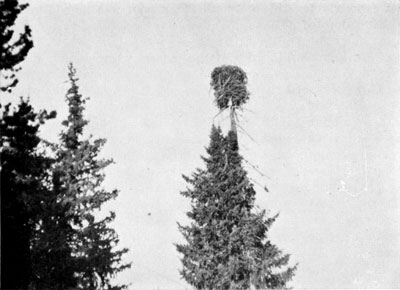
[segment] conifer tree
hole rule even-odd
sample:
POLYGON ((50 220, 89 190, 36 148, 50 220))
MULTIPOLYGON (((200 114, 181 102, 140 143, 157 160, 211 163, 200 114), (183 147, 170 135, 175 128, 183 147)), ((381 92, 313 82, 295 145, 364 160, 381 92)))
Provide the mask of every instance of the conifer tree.
MULTIPOLYGON (((60 172, 55 171, 55 166, 59 165, 53 157, 51 166, 48 173, 49 177, 46 183, 46 190, 43 195, 41 202, 39 223, 35 230, 31 239, 31 252, 33 273, 29 287, 30 290, 68 290, 76 289, 78 284, 77 269, 77 259, 74 253, 73 245, 76 234, 76 230, 73 226, 73 222, 76 218, 76 214, 73 210, 71 203, 65 201, 65 192, 61 189, 60 172)), ((47 148, 52 153, 56 145, 46 142, 47 148)))
POLYGON ((254 205, 256 192, 242 165, 242 158, 239 153, 239 149, 235 122, 231 122, 233 128, 224 137, 220 128, 212 127, 210 138, 210 144, 207 150, 207 157, 203 157, 206 168, 197 170, 191 177, 183 176, 190 186, 180 194, 191 199, 192 210, 186 214, 192 221, 188 227, 178 224, 187 244, 177 245, 177 250, 183 255, 182 260, 183 267, 181 274, 186 281, 197 289, 220 289, 227 290, 257 288, 255 289, 285 288, 287 282, 293 277, 296 267, 288 267, 289 254, 283 254, 281 250, 270 242, 267 233, 277 216, 267 218, 265 210, 257 212, 254 205))
POLYGON ((54 184, 55 190, 62 194, 62 204, 68 205, 71 224, 74 231, 71 243, 72 252, 75 259, 75 275, 78 279, 78 289, 90 290, 95 289, 114 290, 125 289, 126 285, 116 286, 112 285, 111 279, 119 272, 129 267, 131 265, 121 263, 122 255, 128 251, 127 249, 115 250, 119 240, 115 230, 108 225, 115 219, 115 215, 112 211, 106 218, 98 219, 96 215, 104 203, 117 197, 117 190, 107 191, 102 186, 105 177, 104 169, 114 161, 99 158, 100 151, 106 140, 102 139, 83 138, 83 131, 88 122, 83 115, 86 100, 79 92, 75 68, 70 63, 68 76, 70 85, 66 98, 69 110, 68 118, 62 123, 66 129, 61 134, 61 143, 57 150, 57 164, 54 170, 54 184))
POLYGON ((31 31, 29 26, 25 26, 23 33, 20 34, 19 37, 15 37, 13 27, 18 16, 29 4, 19 4, 17 0, 0 0, 0 74, 1 72, 0 81, 0 91, 10 91, 17 84, 18 80, 16 79, 15 72, 19 70, 18 64, 24 60, 30 50, 34 46, 31 37, 31 31))
MULTIPOLYGON (((70 206, 62 202, 63 200, 59 193, 48 185, 46 196, 42 197, 41 210, 39 224, 32 237, 31 242, 31 250, 33 273, 30 283, 29 290, 55 290, 76 289, 78 282, 76 275, 76 260, 73 254, 72 242, 75 232, 70 222, 71 218, 70 210, 70 206)), ((53 183, 50 179, 49 184, 53 183)))
POLYGON ((40 222, 42 213, 41 209, 48 193, 46 186, 48 179, 48 172, 53 160, 37 150, 41 141, 38 133, 40 126, 47 120, 55 117, 55 111, 49 114, 45 111, 36 113, 28 101, 22 99, 15 110, 11 112, 10 103, 4 107, 0 124, 1 146, 0 144, 1 162, 0 172, 1 180, 1 289, 28 289, 34 267, 32 266, 31 241, 40 222))

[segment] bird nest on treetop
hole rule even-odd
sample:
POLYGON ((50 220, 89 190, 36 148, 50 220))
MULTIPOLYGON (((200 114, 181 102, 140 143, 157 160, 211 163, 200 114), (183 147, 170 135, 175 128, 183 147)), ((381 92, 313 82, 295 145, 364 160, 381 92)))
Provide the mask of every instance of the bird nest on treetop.
POLYGON ((214 90, 215 101, 219 109, 223 110, 228 108, 230 104, 234 107, 239 107, 245 103, 249 98, 249 94, 246 87, 247 81, 247 75, 240 67, 227 65, 225 66, 221 66, 214 69, 211 75, 211 85, 214 90))

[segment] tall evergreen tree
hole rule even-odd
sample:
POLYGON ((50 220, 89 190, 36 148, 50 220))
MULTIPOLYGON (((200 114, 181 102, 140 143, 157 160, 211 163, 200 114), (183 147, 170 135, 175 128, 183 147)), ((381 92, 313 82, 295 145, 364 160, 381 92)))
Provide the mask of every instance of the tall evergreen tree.
POLYGON ((0 79, 0 91, 10 91, 16 85, 18 81, 14 73, 19 70, 18 64, 24 60, 30 50, 33 46, 33 42, 31 38, 31 31, 29 26, 25 26, 23 33, 20 34, 19 37, 15 37, 13 27, 18 16, 29 4, 19 4, 17 0, 0 0, 0 70, 1 74, 0 79))
POLYGON ((1 165, 0 169, 1 185, 1 289, 27 289, 31 278, 32 268, 32 261, 30 243, 36 229, 39 225, 41 217, 41 208, 47 195, 46 180, 48 181, 48 173, 52 160, 37 150, 41 140, 38 135, 39 127, 48 119, 55 117, 55 112, 48 114, 45 110, 37 114, 27 100, 21 99, 17 109, 11 112, 9 104, 4 107, 3 114, 0 124, 1 148, 1 165))
POLYGON ((41 213, 39 223, 31 239, 31 252, 33 272, 29 287, 30 290, 61 290, 76 289, 78 282, 76 275, 76 259, 73 254, 72 242, 75 232, 71 224, 71 218, 70 205, 63 203, 63 199, 59 192, 55 191, 55 186, 51 186, 52 181, 50 180, 48 186, 46 196, 43 197, 41 205, 41 213))
MULTIPOLYGON (((190 186, 180 194, 191 199, 192 209, 186 215, 193 221, 187 226, 178 225, 181 232, 186 240, 186 244, 177 245, 177 250, 183 255, 182 260, 183 267, 181 274, 186 281, 197 289, 218 289, 227 290, 257 288, 255 289, 285 288, 288 281, 293 277, 296 267, 288 267, 289 255, 284 253, 276 246, 272 244, 267 235, 269 229, 277 217, 267 217, 265 210, 257 212, 254 205, 256 192, 242 165, 242 157, 239 150, 235 120, 231 119, 232 127, 227 136, 223 135, 220 128, 212 127, 210 144, 207 150, 208 157, 202 157, 206 165, 206 169, 197 169, 191 177, 182 176, 190 186)), ((220 76, 215 83, 219 84, 219 88, 229 86, 229 80, 234 80, 234 87, 228 88, 230 94, 239 100, 240 94, 244 92, 242 99, 246 100, 248 96, 242 81, 247 79, 243 71, 235 67, 229 67, 223 72, 236 73, 223 75, 226 79, 221 81, 220 76), (239 93, 234 90, 239 87, 239 93)), ((231 103, 230 114, 234 119, 235 99, 222 99, 229 94, 223 93, 216 99, 219 106, 218 101, 225 100, 223 110, 231 103)))
MULTIPOLYGON (((53 161, 48 173, 49 177, 46 183, 46 190, 41 201, 39 223, 35 230, 31 239, 31 252, 33 272, 29 287, 30 290, 61 290, 76 289, 78 284, 77 269, 77 259, 74 254, 73 248, 73 244, 76 231, 73 226, 76 215, 70 203, 66 201, 60 178, 61 173, 54 169, 59 165, 53 157, 53 161)), ((46 143, 48 151, 54 153, 55 144, 46 143)))
POLYGON ((75 68, 70 63, 68 78, 69 77, 70 87, 66 95, 69 112, 68 118, 63 123, 66 129, 61 134, 61 143, 57 151, 57 163, 54 173, 55 190, 62 194, 62 204, 68 206, 74 232, 71 243, 72 251, 76 265, 75 273, 78 280, 78 289, 99 289, 110 290, 125 289, 126 285, 116 286, 112 285, 111 278, 117 273, 131 266, 121 263, 122 256, 128 249, 114 250, 119 241, 116 232, 109 225, 115 218, 113 211, 103 219, 96 218, 96 214, 104 203, 117 197, 117 190, 107 191, 102 186, 105 177, 104 169, 114 161, 101 159, 98 156, 102 147, 107 142, 103 139, 83 139, 83 131, 88 122, 83 116, 86 100, 79 92, 75 68))
POLYGON ((204 158, 206 169, 202 170, 198 169, 191 177, 184 176, 185 180, 192 186, 181 193, 192 200, 192 209, 187 215, 193 222, 188 226, 178 226, 188 244, 177 245, 177 250, 183 254, 182 262, 184 267, 181 273, 184 279, 197 289, 249 289, 251 284, 258 289, 271 288, 284 288, 293 275, 296 267, 287 267, 289 256, 284 254, 268 240, 267 232, 277 216, 266 217, 266 211, 254 212, 255 191, 247 176, 246 172, 241 165, 242 158, 238 151, 236 134, 231 130, 225 138, 220 129, 213 126, 211 133, 211 141, 207 149, 208 157, 204 158))

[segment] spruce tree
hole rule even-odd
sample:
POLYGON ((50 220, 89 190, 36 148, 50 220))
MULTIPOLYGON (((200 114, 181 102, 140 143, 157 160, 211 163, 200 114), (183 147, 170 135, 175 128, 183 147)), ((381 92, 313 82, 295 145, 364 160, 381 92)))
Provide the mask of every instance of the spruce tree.
MULTIPOLYGON (((293 277, 296 267, 288 267, 289 255, 284 253, 268 239, 267 233, 277 216, 267 217, 265 210, 256 212, 254 203, 256 193, 242 165, 242 157, 239 153, 239 149, 235 122, 231 120, 232 127, 227 136, 223 135, 221 129, 213 126, 210 137, 210 146, 206 149, 208 156, 202 158, 206 165, 205 169, 197 169, 191 177, 182 176, 190 186, 180 194, 191 199, 192 209, 186 215, 193 221, 187 226, 178 225, 180 230, 186 240, 186 244, 177 245, 177 250, 183 255, 182 260, 183 267, 181 274, 186 281, 197 289, 222 289, 226 290, 254 288, 258 289, 273 288, 285 288, 287 282, 293 277)), ((231 106, 231 117, 235 111, 231 106)))
POLYGON ((43 198, 41 206, 41 215, 39 225, 35 231, 31 241, 31 249, 33 273, 30 283, 30 290, 55 290, 76 289, 78 282, 76 275, 76 260, 73 254, 73 249, 71 245, 75 232, 70 222, 71 218, 70 209, 69 205, 62 202, 63 200, 59 193, 52 188, 47 190, 47 195, 43 198))
MULTIPOLYGON (((60 178, 60 173, 54 169, 59 167, 54 157, 51 166, 49 169, 49 177, 46 183, 46 190, 41 202, 39 223, 31 239, 31 250, 33 273, 30 283, 29 290, 61 290, 76 289, 78 284, 77 269, 77 259, 74 253, 73 245, 76 234, 76 230, 73 226, 76 215, 72 208, 72 204, 66 201, 60 178)), ((56 145, 47 142, 46 150, 54 154, 54 149, 56 145)))
POLYGON ((48 193, 46 184, 49 180, 48 171, 53 161, 39 150, 41 139, 38 134, 41 125, 47 120, 55 117, 55 112, 48 114, 45 110, 37 114, 27 100, 21 100, 16 109, 12 112, 10 103, 4 107, 0 124, 1 147, 0 145, 1 161, 0 173, 1 179, 1 280, 1 289, 27 289, 32 277, 32 271, 34 267, 32 263, 31 242, 40 224, 42 216, 42 207, 46 200, 48 193))
POLYGON ((18 16, 23 10, 27 8, 28 4, 19 4, 17 0, 0 0, 0 70, 1 74, 0 79, 0 91, 6 91, 10 92, 12 88, 16 85, 18 81, 14 73, 19 70, 18 64, 24 60, 30 50, 33 46, 33 42, 31 38, 31 31, 29 26, 25 26, 23 33, 20 34, 19 37, 15 37, 13 27, 18 16))
POLYGON ((68 76, 70 87, 66 95, 66 100, 69 110, 68 118, 62 123, 65 128, 60 137, 61 141, 57 151, 57 164, 54 170, 54 186, 61 196, 61 203, 68 206, 71 224, 74 231, 71 243, 72 253, 75 259, 75 275, 78 280, 77 288, 86 290, 97 289, 110 290, 125 289, 127 285, 114 286, 110 280, 118 273, 131 265, 121 263, 122 255, 128 251, 127 249, 115 250, 119 240, 115 230, 108 225, 114 220, 115 214, 111 211, 107 217, 100 219, 96 216, 104 203, 117 197, 118 190, 108 191, 101 187, 105 177, 104 169, 114 161, 99 158, 99 154, 106 140, 102 139, 83 138, 83 131, 88 122, 83 116, 86 100, 79 92, 75 68, 70 63, 68 76))

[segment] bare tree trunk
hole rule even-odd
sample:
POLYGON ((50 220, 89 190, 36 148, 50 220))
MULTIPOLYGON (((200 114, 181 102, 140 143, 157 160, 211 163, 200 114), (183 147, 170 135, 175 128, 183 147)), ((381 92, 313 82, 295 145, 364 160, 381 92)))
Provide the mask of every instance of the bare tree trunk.
POLYGON ((235 117, 235 109, 231 104, 230 109, 230 115, 231 125, 231 129, 236 135, 237 137, 237 129, 235 117))

